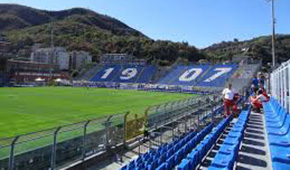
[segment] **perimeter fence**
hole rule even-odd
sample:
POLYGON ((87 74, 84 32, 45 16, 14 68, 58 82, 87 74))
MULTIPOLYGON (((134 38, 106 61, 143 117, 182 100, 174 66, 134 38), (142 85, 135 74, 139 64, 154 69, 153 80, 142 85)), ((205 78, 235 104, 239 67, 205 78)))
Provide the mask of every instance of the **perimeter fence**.
POLYGON ((281 64, 281 66, 274 70, 270 75, 270 89, 271 95, 273 95, 290 114, 290 99, 289 95, 290 85, 290 79, 289 81, 290 75, 290 60, 288 60, 288 61, 281 64))

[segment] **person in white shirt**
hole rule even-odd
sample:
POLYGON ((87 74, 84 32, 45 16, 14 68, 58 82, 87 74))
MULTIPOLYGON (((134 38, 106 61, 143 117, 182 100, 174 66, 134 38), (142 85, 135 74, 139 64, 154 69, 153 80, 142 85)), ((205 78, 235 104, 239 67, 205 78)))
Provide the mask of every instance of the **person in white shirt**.
POLYGON ((234 104, 234 100, 233 102, 234 96, 234 91, 232 89, 232 84, 228 84, 228 87, 223 90, 222 95, 223 95, 224 107, 225 112, 224 117, 226 117, 230 115, 230 109, 234 104))

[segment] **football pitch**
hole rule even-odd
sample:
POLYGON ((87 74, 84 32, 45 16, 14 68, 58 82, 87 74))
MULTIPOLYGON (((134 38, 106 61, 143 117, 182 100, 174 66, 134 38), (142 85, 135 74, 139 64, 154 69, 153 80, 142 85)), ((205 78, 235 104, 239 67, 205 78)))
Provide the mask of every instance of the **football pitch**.
POLYGON ((60 126, 96 118, 111 114, 125 113, 127 111, 138 114, 143 113, 146 108, 150 106, 183 99, 194 96, 191 94, 169 93, 155 92, 148 92, 132 90, 117 90, 113 89, 91 88, 90 89, 84 88, 58 87, 40 87, 36 88, 0 88, 0 139, 13 136, 60 126))

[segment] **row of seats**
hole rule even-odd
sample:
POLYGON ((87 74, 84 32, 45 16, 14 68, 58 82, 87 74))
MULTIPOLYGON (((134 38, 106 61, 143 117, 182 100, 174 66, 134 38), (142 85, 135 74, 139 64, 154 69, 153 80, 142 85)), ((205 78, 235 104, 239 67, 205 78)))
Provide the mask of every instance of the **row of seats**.
POLYGON ((218 138, 232 119, 234 117, 230 116, 226 119, 224 119, 212 130, 210 134, 205 137, 197 147, 189 152, 182 161, 177 167, 178 170, 184 170, 193 169, 201 162, 203 158, 210 149, 214 144, 218 138))
POLYGON ((208 65, 204 64, 206 65, 194 65, 182 66, 182 65, 174 67, 166 76, 159 81, 158 80, 158 84, 175 85, 195 86, 204 87, 223 87, 225 84, 227 79, 231 77, 237 68, 238 67, 236 64, 220 65, 208 65))
MULTIPOLYGON (((168 144, 164 144, 157 149, 153 149, 141 155, 136 159, 132 161, 128 164, 121 168, 122 170, 141 169, 155 169, 164 170, 176 168, 183 169, 189 167, 193 167, 197 166, 226 127, 232 119, 232 115, 226 119, 224 119, 214 128, 212 123, 207 126, 198 133, 193 131, 188 133, 184 136, 179 138, 175 138, 172 142, 168 144)), ((219 112, 223 107, 219 107, 215 112, 219 112)))
POLYGON ((210 70, 208 70, 206 75, 204 75, 202 80, 197 84, 197 86, 206 87, 224 87, 225 84, 227 79, 231 77, 237 68, 237 65, 233 64, 234 65, 215 65, 210 68, 210 70), (224 73, 219 75, 216 79, 214 76, 215 75, 219 74, 217 73, 222 73, 223 70, 224 72, 224 73))
POLYGON ((281 106, 277 100, 272 97, 271 97, 270 101, 266 103, 263 103, 266 125, 266 130, 267 130, 270 149, 273 169, 289 169, 290 165, 290 116, 285 109, 281 106))
POLYGON ((93 77, 90 81, 99 82, 108 82, 127 83, 150 83, 151 79, 156 73, 157 70, 155 66, 150 65, 146 66, 140 65, 118 65, 114 64, 116 65, 106 65, 102 66, 99 70, 93 77))
MULTIPOLYGON (((158 149, 152 149, 141 155, 136 159, 132 161, 128 164, 121 168, 122 170, 141 169, 149 169, 147 170, 156 169, 160 170, 177 169, 183 170, 190 169, 194 169, 201 162, 203 158, 214 144, 218 138, 234 117, 232 115, 225 119, 224 119, 214 128, 212 123, 207 126, 201 131, 198 133, 192 131, 188 133, 184 136, 179 138, 175 138, 171 143, 161 145, 158 149)), ((238 120, 235 124, 230 133, 228 137, 225 141, 220 151, 221 154, 228 153, 234 150, 236 152, 231 160, 235 160, 240 143, 243 137, 243 132, 246 126, 246 124, 250 110, 250 107, 247 111, 243 111, 240 115, 238 120)), ((222 106, 216 109, 217 112, 222 111, 223 107, 222 106)))
POLYGON ((234 163, 237 159, 240 146, 248 120, 250 112, 250 106, 248 110, 244 110, 241 112, 237 121, 231 129, 227 136, 223 142, 209 168, 207 169, 211 170, 228 169, 233 169, 234 163))
POLYGON ((171 169, 173 168, 180 163, 189 152, 198 145, 203 138, 212 130, 213 126, 213 124, 211 124, 209 125, 196 135, 193 139, 189 141, 182 147, 176 152, 167 159, 166 162, 165 162, 156 169, 163 170, 171 169))
POLYGON ((158 84, 175 85, 179 85, 192 86, 196 85, 198 79, 204 75, 210 66, 208 65, 192 65, 186 66, 180 65, 171 69, 171 71, 163 78, 158 82, 158 84), (194 74, 198 71, 200 71, 200 74, 197 75, 196 78, 193 79, 189 78, 194 76, 194 74))
MULTIPOLYGON (((227 79, 231 77, 231 76, 237 68, 237 64, 219 65, 211 65, 206 64, 202 65, 189 65, 185 66, 181 65, 176 66, 171 69, 168 74, 161 78, 157 83, 165 85, 182 85, 187 86, 210 87, 223 87, 225 84, 227 79)), ((156 75, 157 69, 155 66, 151 65, 125 65, 109 64, 104 66, 100 65, 98 72, 94 75, 90 81, 99 82, 105 82, 128 83, 152 83, 152 78, 156 75)))
POLYGON ((157 169, 169 168, 169 169, 177 165, 182 159, 185 153, 186 153, 192 148, 196 146, 211 130, 213 126, 214 125, 210 124, 200 132, 198 134, 195 132, 191 132, 184 136, 180 138, 176 138, 175 140, 168 144, 164 144, 161 146, 156 150, 150 150, 144 154, 140 156, 135 160, 132 161, 127 165, 122 168, 122 170, 141 169, 146 169, 150 170, 157 169))

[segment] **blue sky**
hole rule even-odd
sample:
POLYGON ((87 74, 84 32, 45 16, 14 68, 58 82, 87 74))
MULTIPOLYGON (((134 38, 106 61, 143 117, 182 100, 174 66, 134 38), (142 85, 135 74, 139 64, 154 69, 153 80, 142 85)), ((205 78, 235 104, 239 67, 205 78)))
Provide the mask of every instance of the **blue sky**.
MULTIPOLYGON (((0 3, 16 3, 42 9, 53 10, 60 10, 75 7, 80 7, 89 8, 94 11, 114 17, 124 22, 128 25, 142 32, 150 38, 175 41, 183 41, 200 48, 206 47, 214 43, 225 41, 230 41, 236 38, 243 40, 263 35, 269 35, 271 32, 271 4, 265 0, 0 0, 0 3)), ((276 0, 277 29, 277 33, 286 34, 290 34, 290 0, 276 0)))

